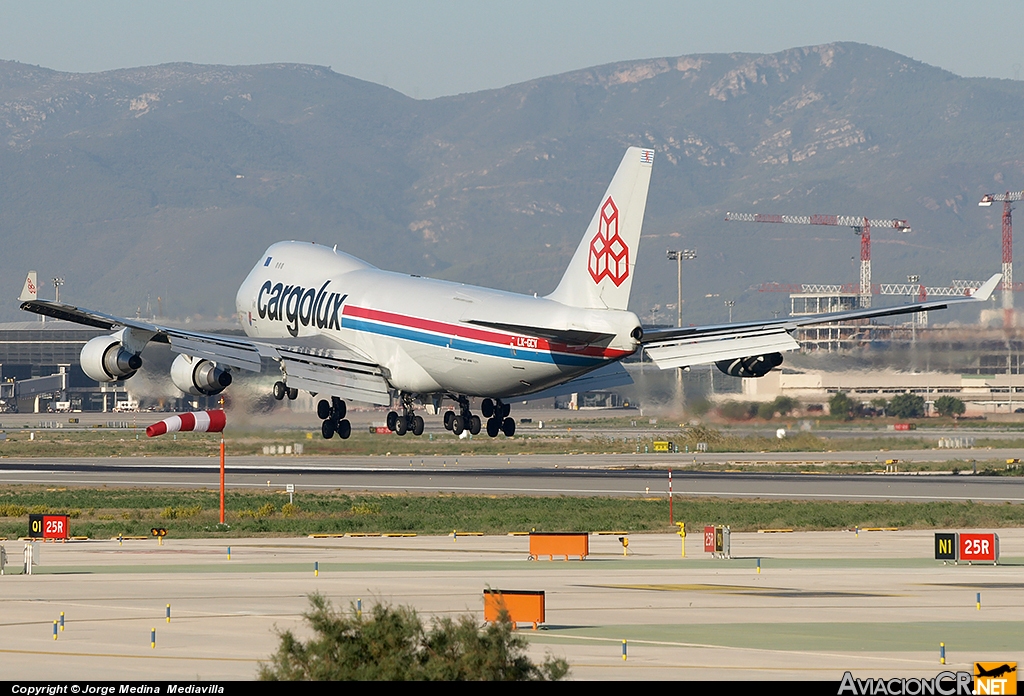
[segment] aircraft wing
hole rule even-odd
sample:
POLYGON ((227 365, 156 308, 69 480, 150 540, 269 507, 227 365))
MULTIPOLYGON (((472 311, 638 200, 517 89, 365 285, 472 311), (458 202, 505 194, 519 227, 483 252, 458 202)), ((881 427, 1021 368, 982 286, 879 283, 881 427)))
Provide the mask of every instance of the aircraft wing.
POLYGON ((356 350, 321 336, 286 339, 263 339, 196 332, 119 317, 55 302, 37 300, 24 302, 21 306, 22 310, 106 330, 128 329, 123 342, 139 352, 150 341, 168 344, 172 351, 206 359, 216 363, 260 373, 262 358, 268 358, 279 362, 288 378, 288 386, 347 399, 382 405, 390 404, 390 389, 381 367, 356 350))
POLYGON ((891 316, 943 309, 952 304, 987 301, 1001 280, 1001 274, 995 274, 969 297, 922 302, 885 308, 873 308, 764 321, 675 328, 645 332, 642 340, 643 348, 660 369, 669 369, 718 362, 797 349, 799 345, 790 333, 798 327, 842 321, 891 316))

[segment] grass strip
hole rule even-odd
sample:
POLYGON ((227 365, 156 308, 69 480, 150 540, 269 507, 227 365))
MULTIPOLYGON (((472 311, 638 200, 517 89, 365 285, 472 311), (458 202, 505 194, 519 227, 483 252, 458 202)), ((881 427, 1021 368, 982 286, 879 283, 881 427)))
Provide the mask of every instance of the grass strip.
MULTIPOLYGON (((35 486, 9 486, 0 493, 0 536, 14 538, 28 534, 28 514, 69 514, 71 534, 105 539, 119 534, 148 536, 152 527, 165 527, 173 538, 190 538, 238 536, 302 536, 313 533, 398 532, 445 534, 458 530, 499 534, 528 531, 578 531, 625 530, 632 532, 676 532, 669 524, 666 498, 482 496, 434 494, 430 495, 355 495, 339 492, 301 492, 290 505, 285 493, 258 491, 232 491, 226 499, 227 530, 217 525, 219 498, 216 490, 89 489, 85 488, 51 489, 35 486)), ((868 502, 675 499, 675 521, 684 521, 693 535, 705 524, 727 524, 736 532, 770 528, 790 528, 801 531, 848 529, 854 527, 897 527, 901 529, 958 529, 1024 526, 1024 505, 959 502, 868 502)))

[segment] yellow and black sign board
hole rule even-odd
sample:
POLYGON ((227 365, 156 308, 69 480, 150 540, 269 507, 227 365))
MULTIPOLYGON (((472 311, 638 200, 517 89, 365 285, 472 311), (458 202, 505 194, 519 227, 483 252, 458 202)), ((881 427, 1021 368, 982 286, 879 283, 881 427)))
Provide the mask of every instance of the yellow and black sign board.
POLYGON ((665 441, 653 441, 653 452, 672 452, 672 443, 665 441))
POLYGON ((958 542, 956 533, 935 533, 935 560, 957 560, 958 542))
POLYGON ((1002 695, 1017 694, 1017 662, 974 662, 974 679, 975 683, 973 693, 980 695, 998 694, 1002 695))
POLYGON ((151 528, 151 535, 155 537, 163 537, 167 535, 167 531, 166 528, 151 528))

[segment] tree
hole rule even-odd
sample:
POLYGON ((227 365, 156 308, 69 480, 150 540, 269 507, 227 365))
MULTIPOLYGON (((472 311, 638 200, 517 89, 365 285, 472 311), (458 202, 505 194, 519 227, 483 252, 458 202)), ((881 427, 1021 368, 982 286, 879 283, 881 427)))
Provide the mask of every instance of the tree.
POLYGON ((512 634, 511 623, 507 620, 490 623, 482 627, 468 614, 457 619, 442 618, 428 632, 412 607, 394 607, 378 603, 364 616, 353 605, 347 614, 335 610, 329 601, 318 593, 309 597, 311 608, 303 616, 317 635, 303 644, 289 630, 279 634, 281 642, 277 653, 259 667, 258 679, 271 681, 414 680, 559 680, 568 675, 568 663, 563 659, 548 658, 538 667, 525 655, 527 639, 512 634))
POLYGON ((924 416, 924 398, 918 395, 910 394, 900 394, 891 400, 887 409, 888 413, 898 418, 918 418, 924 416))
POLYGON ((857 406, 844 392, 837 392, 829 401, 830 414, 834 416, 840 416, 847 420, 853 419, 857 406))
POLYGON ((955 397, 947 395, 938 398, 935 402, 935 407, 940 416, 957 418, 965 412, 965 405, 963 401, 955 397))
POLYGON ((794 398, 780 395, 773 401, 774 411, 784 416, 799 408, 800 402, 794 398))

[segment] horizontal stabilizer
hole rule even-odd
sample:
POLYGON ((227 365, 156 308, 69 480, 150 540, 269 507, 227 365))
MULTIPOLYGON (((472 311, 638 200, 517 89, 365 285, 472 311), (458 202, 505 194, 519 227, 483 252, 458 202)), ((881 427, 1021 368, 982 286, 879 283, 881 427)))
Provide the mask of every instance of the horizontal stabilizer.
POLYGON ((751 332, 746 334, 716 335, 681 340, 650 345, 645 348, 646 352, 660 369, 667 369, 714 363, 723 360, 727 360, 798 349, 800 345, 782 326, 767 330, 751 332))
MULTIPOLYGON (((620 362, 615 362, 562 384, 522 397, 521 400, 526 401, 555 397, 567 394, 609 389, 633 383, 632 379, 620 362)), ((520 401, 520 396, 515 398, 520 401)))
POLYGON ((589 331, 566 329, 556 329, 477 320, 468 320, 467 323, 540 338, 561 343, 581 345, 586 345, 611 341, 616 334, 589 331))

